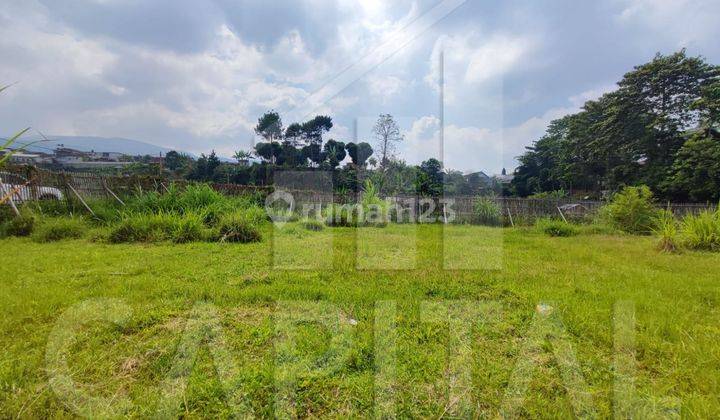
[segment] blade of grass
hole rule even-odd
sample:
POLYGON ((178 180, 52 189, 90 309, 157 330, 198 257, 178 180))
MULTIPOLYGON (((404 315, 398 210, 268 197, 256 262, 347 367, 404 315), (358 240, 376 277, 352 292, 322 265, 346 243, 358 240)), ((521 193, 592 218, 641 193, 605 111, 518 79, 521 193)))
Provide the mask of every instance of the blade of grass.
POLYGON ((17 139, 30 130, 30 127, 24 129, 7 139, 0 149, 7 152, 0 158, 0 167, 12 156, 12 154, 16 152, 15 150, 7 150, 17 139))

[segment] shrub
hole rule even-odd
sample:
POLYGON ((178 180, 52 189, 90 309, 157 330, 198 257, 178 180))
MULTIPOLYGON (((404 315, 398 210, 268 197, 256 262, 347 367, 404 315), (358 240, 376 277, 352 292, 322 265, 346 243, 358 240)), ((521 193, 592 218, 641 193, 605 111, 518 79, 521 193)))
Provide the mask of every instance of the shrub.
POLYGON ((658 212, 654 226, 655 224, 653 231, 660 239, 658 247, 661 251, 668 252, 674 252, 679 249, 678 236, 678 229, 677 222, 673 213, 669 210, 663 210, 658 212))
POLYGON ((262 241, 262 236, 257 226, 251 221, 246 213, 242 212, 234 212, 236 213, 227 214, 222 217, 219 224, 218 229, 219 240, 222 242, 238 242, 242 243, 257 242, 262 241))
POLYGON ((490 226, 500 226, 502 223, 502 215, 500 207, 495 201, 488 197, 480 197, 475 200, 473 207, 474 214, 473 221, 478 224, 490 226))
POLYGON ((13 236, 29 236, 33 231, 36 221, 35 216, 29 211, 23 210, 19 216, 15 216, 10 219, 3 222, 0 226, 0 237, 13 236))
POLYGON ((563 221, 551 219, 538 219, 536 223, 536 228, 540 231, 552 237, 568 237, 577 235, 579 233, 579 229, 575 226, 563 221))
POLYGON ((300 221, 301 225, 307 230, 312 231, 319 231, 323 230, 325 225, 324 224, 321 220, 310 218, 306 218, 300 221))
POLYGON ((683 244, 689 248, 694 249, 701 250, 720 251, 720 210, 714 212, 704 211, 696 215, 687 215, 682 222, 682 230, 683 244))
POLYGON ((66 239, 74 239, 82 237, 85 233, 87 228, 83 220, 76 217, 62 217, 60 218, 50 218, 43 220, 35 230, 32 236, 34 241, 39 242, 51 242, 66 239))
POLYGON ((652 232, 656 220, 658 212, 653 203, 653 194, 647 186, 641 186, 639 187, 626 187, 620 193, 615 194, 610 204, 606 205, 602 210, 604 215, 613 226, 622 231, 633 234, 648 234, 652 232))

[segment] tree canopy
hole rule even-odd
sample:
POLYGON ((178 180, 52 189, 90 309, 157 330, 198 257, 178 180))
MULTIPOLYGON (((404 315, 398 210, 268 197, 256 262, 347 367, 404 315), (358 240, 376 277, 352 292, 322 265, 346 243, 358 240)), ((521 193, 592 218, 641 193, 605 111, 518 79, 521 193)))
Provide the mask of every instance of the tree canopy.
MULTIPOLYGON (((597 99, 586 102, 579 113, 566 116, 551 123, 543 137, 539 139, 518 159, 520 164, 513 180, 514 191, 521 196, 561 189, 599 194, 602 191, 613 191, 625 185, 647 184, 663 198, 687 198, 691 196, 687 185, 682 186, 675 167, 679 158, 706 161, 713 152, 712 143, 718 119, 718 107, 720 67, 708 64, 702 57, 690 57, 683 50, 667 56, 657 54, 651 62, 636 67, 619 81, 617 89, 597 99), (699 129, 699 137, 711 141, 690 144, 681 155, 680 152, 699 129)), ((700 199, 700 195, 694 194, 692 199, 700 199)))

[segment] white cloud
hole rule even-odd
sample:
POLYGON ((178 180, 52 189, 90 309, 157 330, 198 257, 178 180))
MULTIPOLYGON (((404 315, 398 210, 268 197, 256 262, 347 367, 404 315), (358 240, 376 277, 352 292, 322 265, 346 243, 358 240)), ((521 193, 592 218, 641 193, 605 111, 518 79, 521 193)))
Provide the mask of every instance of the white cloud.
POLYGON ((379 76, 369 75, 367 78, 367 82, 370 94, 375 97, 381 99, 385 103, 390 99, 404 90, 408 83, 403 79, 391 75, 383 76, 379 76))
POLYGON ((715 42, 720 34, 717 23, 720 12, 720 3, 715 0, 620 0, 621 10, 617 17, 619 21, 628 25, 643 25, 655 31, 656 38, 667 39, 676 44, 672 47, 685 47, 698 43, 703 44, 708 41, 715 42))
POLYGON ((522 57, 528 50, 529 46, 527 41, 520 39, 516 39, 504 36, 498 36, 492 38, 471 52, 469 56, 469 63, 464 78, 465 83, 480 83, 502 75, 510 71, 518 65, 522 57))
POLYGON ((610 85, 604 85, 567 98, 568 106, 551 108, 540 115, 532 117, 515 126, 491 129, 482 127, 449 124, 445 127, 441 153, 440 130, 440 120, 434 115, 420 117, 412 122, 409 129, 404 133, 406 141, 402 148, 403 156, 408 162, 416 164, 431 157, 442 158, 446 168, 467 171, 483 170, 490 174, 499 173, 502 168, 506 168, 510 171, 516 166, 515 157, 524 153, 526 147, 543 136, 550 122, 569 114, 579 112, 585 101, 595 99, 615 88, 610 85))
POLYGON ((440 120, 434 115, 430 115, 421 117, 413 121, 409 129, 403 132, 404 140, 399 148, 399 152, 402 158, 410 163, 417 164, 424 160, 431 158, 441 159, 441 148, 439 128, 440 124, 440 120))
MULTIPOLYGON (((484 36, 475 31, 454 36, 442 36, 435 43, 430 58, 430 71, 425 77, 426 83, 434 89, 438 89, 440 70, 440 54, 443 53, 444 63, 445 100, 450 104, 458 102, 468 94, 476 94, 478 90, 490 90, 501 94, 503 80, 502 77, 520 68, 521 63, 531 52, 535 42, 529 38, 499 34, 484 36)), ((523 69, 527 69, 527 65, 523 63, 523 69)))

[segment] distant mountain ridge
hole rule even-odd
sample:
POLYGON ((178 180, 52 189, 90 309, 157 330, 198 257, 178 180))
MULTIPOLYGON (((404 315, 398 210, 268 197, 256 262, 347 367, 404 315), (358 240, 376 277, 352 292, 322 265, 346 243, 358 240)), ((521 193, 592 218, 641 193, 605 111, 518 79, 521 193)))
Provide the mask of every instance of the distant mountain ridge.
MULTIPOLYGON (((29 151, 50 153, 58 147, 64 146, 65 147, 82 151, 109 152, 123 153, 129 155, 145 155, 158 156, 162 153, 163 157, 168 152, 175 149, 168 148, 136 140, 121 138, 114 138, 87 136, 45 136, 50 140, 27 146, 25 150, 29 151)), ((43 139, 38 136, 29 136, 23 137, 15 144, 15 147, 22 147, 27 144, 43 139)), ((195 156, 190 153, 184 152, 190 155, 195 156)))

